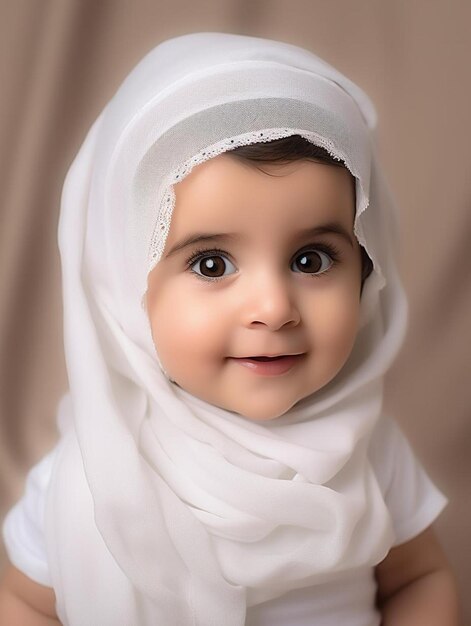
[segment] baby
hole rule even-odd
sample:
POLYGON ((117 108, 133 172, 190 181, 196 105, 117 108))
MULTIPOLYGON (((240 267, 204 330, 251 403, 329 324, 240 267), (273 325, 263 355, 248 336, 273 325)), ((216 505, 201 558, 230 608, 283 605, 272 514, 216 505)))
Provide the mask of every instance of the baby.
POLYGON ((401 345, 406 325, 406 304, 393 259, 394 213, 370 136, 376 122, 373 107, 361 90, 311 53, 286 44, 241 36, 203 33, 177 38, 155 48, 133 71, 92 128, 69 173, 64 190, 59 233, 63 273, 65 347, 70 387, 59 408, 60 442, 31 472, 25 497, 9 513, 3 530, 11 563, 0 589, 0 624, 231 626, 419 626, 457 626, 458 612, 454 580, 431 525, 447 502, 420 466, 398 427, 382 410, 382 379, 401 345))

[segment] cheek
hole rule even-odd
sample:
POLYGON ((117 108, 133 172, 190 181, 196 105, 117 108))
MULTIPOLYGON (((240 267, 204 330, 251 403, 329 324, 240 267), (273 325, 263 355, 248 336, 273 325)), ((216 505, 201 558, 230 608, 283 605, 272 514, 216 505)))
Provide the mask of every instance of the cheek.
POLYGON ((359 298, 359 289, 344 289, 326 295, 322 302, 317 304, 315 319, 313 323, 318 345, 323 346, 331 355, 333 361, 344 360, 348 357, 353 346, 358 329, 360 305, 359 298))
POLYGON ((211 354, 220 342, 221 328, 221 316, 209 307, 206 298, 192 297, 187 290, 175 290, 170 293, 161 293, 158 301, 154 302, 150 315, 153 338, 157 354, 165 370, 176 380, 186 376, 189 371, 195 377, 195 366, 204 367, 206 356, 211 354))

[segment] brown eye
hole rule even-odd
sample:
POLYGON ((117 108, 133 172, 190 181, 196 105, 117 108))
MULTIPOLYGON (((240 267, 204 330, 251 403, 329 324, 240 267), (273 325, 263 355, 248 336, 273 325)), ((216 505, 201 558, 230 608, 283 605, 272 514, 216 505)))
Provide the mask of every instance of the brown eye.
POLYGON ((203 257, 194 262, 191 266, 192 271, 206 278, 219 278, 234 272, 236 268, 234 266, 227 258, 220 255, 209 256, 203 257))
POLYGON ((326 253, 319 250, 310 250, 297 255, 292 264, 291 267, 292 271, 312 274, 320 274, 328 270, 333 263, 331 257, 326 253))

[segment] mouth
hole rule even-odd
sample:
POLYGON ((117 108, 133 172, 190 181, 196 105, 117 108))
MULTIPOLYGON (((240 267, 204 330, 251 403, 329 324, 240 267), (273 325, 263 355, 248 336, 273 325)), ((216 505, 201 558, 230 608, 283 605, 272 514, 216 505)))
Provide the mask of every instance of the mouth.
POLYGON ((232 360, 256 374, 264 376, 276 376, 284 374, 290 371, 305 355, 305 353, 301 353, 297 354, 274 355, 270 356, 265 355, 261 356, 236 357, 232 357, 232 360))

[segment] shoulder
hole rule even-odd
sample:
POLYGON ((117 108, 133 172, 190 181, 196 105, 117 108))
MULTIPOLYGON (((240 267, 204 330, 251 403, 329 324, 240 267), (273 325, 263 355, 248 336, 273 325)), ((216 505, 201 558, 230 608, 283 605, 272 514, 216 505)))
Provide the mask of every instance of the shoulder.
POLYGON ((396 538, 394 545, 402 544, 416 536, 429 526, 436 518, 447 504, 447 499, 432 481, 414 452, 410 444, 398 424, 391 417, 381 417, 372 435, 368 451, 368 457, 384 500, 391 517, 396 538))

